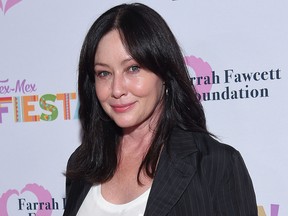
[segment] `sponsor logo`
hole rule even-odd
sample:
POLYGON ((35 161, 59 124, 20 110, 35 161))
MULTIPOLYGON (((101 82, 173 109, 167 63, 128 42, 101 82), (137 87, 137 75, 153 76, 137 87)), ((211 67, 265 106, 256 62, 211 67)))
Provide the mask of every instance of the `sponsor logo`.
POLYGON ((26 122, 53 121, 57 119, 71 120, 72 119, 78 119, 78 104, 76 92, 68 93, 49 93, 41 95, 36 94, 37 88, 38 90, 36 83, 29 82, 25 79, 20 80, 20 79, 13 82, 8 79, 0 80, 0 124, 9 121, 16 122, 26 122), (15 95, 17 96, 10 96, 15 95))
POLYGON ((57 211, 64 210, 66 201, 65 198, 58 200, 52 197, 50 192, 42 186, 35 183, 31 184, 27 184, 21 191, 14 189, 10 189, 3 193, 0 199, 0 215, 3 216, 17 215, 40 216, 52 216, 52 211, 56 210, 57 211))
POLYGON ((239 72, 235 69, 226 69, 221 72, 213 71, 210 65, 206 62, 201 59, 194 56, 186 56, 185 61, 187 65, 190 70, 191 81, 196 89, 199 100, 204 101, 218 101, 229 100, 265 98, 270 97, 270 89, 267 85, 268 82, 274 82, 281 79, 281 71, 279 68, 275 69, 270 69, 263 71, 239 72))

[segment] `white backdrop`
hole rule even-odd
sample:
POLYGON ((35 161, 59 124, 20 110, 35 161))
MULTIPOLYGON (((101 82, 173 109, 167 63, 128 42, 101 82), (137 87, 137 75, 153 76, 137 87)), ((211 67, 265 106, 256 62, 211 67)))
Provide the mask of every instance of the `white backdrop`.
MULTIPOLYGON (((283 0, 206 1, 188 0, 143 0, 142 2, 154 8, 165 18, 178 39, 194 82, 200 94, 206 111, 209 129, 224 142, 233 146, 241 152, 253 180, 259 208, 259 216, 288 216, 288 178, 287 167, 288 163, 287 112, 288 99, 287 94, 288 50, 287 1, 283 0)), ((105 1, 90 0, 82 1, 72 1, 0 0, 0 174, 0 216, 35 215, 39 216, 62 215, 65 201, 65 179, 63 175, 68 157, 79 144, 79 124, 77 118, 77 63, 82 42, 91 24, 103 12, 112 6, 124 2, 115 0, 105 1)))

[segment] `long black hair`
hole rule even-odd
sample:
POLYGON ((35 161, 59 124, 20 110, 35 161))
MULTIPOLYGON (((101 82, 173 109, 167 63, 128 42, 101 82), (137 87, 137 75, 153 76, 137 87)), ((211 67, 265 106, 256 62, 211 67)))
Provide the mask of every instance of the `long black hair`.
POLYGON ((145 5, 138 3, 132 4, 121 4, 110 9, 100 16, 91 27, 87 34, 82 47, 79 64, 78 90, 80 103, 79 116, 82 127, 82 143, 73 155, 73 161, 68 168, 66 173, 67 177, 74 178, 83 178, 92 183, 103 183, 112 178, 117 167, 117 156, 119 141, 123 131, 108 117, 102 108, 96 96, 95 90, 94 65, 95 54, 100 40, 104 35, 113 30, 118 30, 121 36, 122 41, 127 51, 137 62, 140 66, 148 69, 159 76, 165 84, 165 92, 163 100, 163 108, 149 149, 139 168, 138 177, 139 182, 139 172, 144 169, 147 175, 152 178, 155 174, 156 167, 158 158, 162 147, 168 143, 169 136, 173 127, 180 127, 185 130, 208 133, 203 108, 196 95, 195 89, 190 81, 188 72, 179 46, 172 32, 164 20, 156 11, 145 5))

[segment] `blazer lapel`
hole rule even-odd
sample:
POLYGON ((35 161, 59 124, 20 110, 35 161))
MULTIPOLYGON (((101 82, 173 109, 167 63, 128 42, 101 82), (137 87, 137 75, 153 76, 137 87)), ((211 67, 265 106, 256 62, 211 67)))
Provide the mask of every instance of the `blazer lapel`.
POLYGON ((148 200, 144 216, 162 216, 167 215, 171 208, 175 205, 190 182, 196 172, 197 162, 197 154, 198 150, 191 134, 191 133, 183 131, 179 129, 174 129, 171 136, 169 144, 169 154, 166 147, 162 151, 156 173, 152 186, 148 200))

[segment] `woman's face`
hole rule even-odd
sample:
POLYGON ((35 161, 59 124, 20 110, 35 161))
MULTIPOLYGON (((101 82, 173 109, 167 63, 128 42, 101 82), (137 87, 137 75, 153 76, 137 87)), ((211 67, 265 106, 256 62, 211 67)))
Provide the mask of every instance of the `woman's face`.
POLYGON ((161 101, 164 90, 163 81, 155 74, 147 69, 141 68, 139 64, 128 54, 123 45, 118 30, 113 30, 106 34, 99 42, 95 57, 95 64, 94 68, 95 72, 95 80, 96 94, 103 108, 110 118, 114 120, 117 125, 122 128, 130 128, 150 125, 157 122, 161 108, 161 101))

